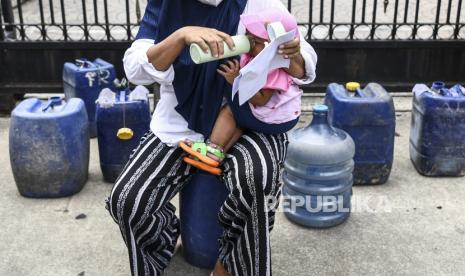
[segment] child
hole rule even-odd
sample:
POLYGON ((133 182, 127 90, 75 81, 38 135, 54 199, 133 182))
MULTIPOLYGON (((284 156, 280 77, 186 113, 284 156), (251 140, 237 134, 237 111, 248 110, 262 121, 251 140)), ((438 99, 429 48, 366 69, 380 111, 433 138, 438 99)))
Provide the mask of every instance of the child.
MULTIPOLYGON (((238 95, 233 100, 231 95, 227 95, 228 103, 222 108, 216 121, 209 140, 205 143, 186 141, 180 143, 181 148, 191 155, 183 160, 200 169, 219 175, 222 170, 218 168, 226 153, 242 135, 244 129, 270 134, 284 133, 292 129, 296 124, 300 115, 302 90, 292 81, 292 77, 282 68, 280 68, 269 72, 266 85, 250 99, 248 104, 240 106, 238 102, 238 95)), ((247 33, 254 41, 251 51, 241 56, 240 63, 235 59, 221 65, 217 71, 232 85, 241 68, 245 66, 265 48, 266 43, 270 42, 266 28, 266 24, 278 21, 282 23, 287 32, 295 30, 297 34, 297 22, 288 12, 272 9, 259 14, 241 16, 241 22, 246 27, 247 33)))

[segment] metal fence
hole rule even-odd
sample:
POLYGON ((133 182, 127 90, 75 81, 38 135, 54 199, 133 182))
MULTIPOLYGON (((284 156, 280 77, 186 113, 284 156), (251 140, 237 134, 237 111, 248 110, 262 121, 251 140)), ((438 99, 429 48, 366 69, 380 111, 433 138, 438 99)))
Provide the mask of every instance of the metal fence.
MULTIPOLYGON (((317 91, 321 93, 330 82, 358 81, 362 83, 379 82, 390 91, 409 91, 415 83, 428 83, 438 79, 450 84, 463 83, 465 68, 465 3, 461 0, 282 0, 298 21, 302 32, 311 43, 318 55, 317 77, 315 82, 304 88, 306 92, 317 91)), ((0 106, 6 99, 13 103, 12 96, 25 93, 58 93, 62 91, 62 63, 84 57, 91 59, 102 58, 114 64, 119 77, 124 76, 122 57, 137 33, 147 0, 1 0, 0 23, 0 60, 4 69, 0 77, 0 106)))
MULTIPOLYGON (((460 0, 289 0, 282 1, 298 20, 302 32, 306 34, 307 40, 465 40, 465 25, 464 6, 460 0)), ((0 27, 0 41, 128 41, 133 40, 138 30, 138 26, 146 4, 148 0, 27 0, 1 0, 0 27)))

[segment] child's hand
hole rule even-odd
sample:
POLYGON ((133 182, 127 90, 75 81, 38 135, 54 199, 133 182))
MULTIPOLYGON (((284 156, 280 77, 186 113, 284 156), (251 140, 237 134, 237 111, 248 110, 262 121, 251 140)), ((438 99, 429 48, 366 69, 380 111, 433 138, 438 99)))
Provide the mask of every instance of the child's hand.
POLYGON ((287 59, 295 59, 301 56, 300 38, 298 37, 293 40, 289 42, 279 46, 279 48, 278 53, 287 59))
POLYGON ((239 75, 240 68, 240 64, 238 60, 236 59, 232 59, 234 60, 229 60, 228 59, 227 64, 222 64, 220 65, 221 69, 217 69, 217 72, 225 78, 227 82, 231 85, 234 83, 234 79, 239 75))

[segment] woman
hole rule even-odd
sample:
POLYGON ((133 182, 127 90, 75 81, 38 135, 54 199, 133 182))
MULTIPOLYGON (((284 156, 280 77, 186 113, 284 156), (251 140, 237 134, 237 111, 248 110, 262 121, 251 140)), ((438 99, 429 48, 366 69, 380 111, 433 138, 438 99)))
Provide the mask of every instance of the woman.
MULTIPOLYGON (((128 248, 132 275, 162 275, 173 254, 179 232, 179 222, 175 215, 175 208, 169 202, 189 180, 196 170, 182 161, 183 150, 176 145, 183 140, 201 141, 209 137, 215 120, 221 107, 225 93, 231 93, 231 88, 216 71, 221 62, 213 62, 195 66, 190 59, 186 47, 192 43, 198 43, 205 51, 210 50, 213 55, 222 56, 224 43, 233 49, 234 43, 230 36, 244 33, 246 29, 238 23, 241 14, 255 13, 268 8, 286 9, 279 0, 150 0, 136 40, 127 51, 123 60, 127 76, 132 83, 145 85, 157 82, 161 84, 161 98, 154 113, 150 132, 144 136, 115 184, 108 201, 110 213, 119 226, 124 240, 128 248)), ((223 172, 222 179, 230 193, 219 213, 219 222, 225 228, 220 243, 219 259, 213 272, 213 276, 226 275, 271 275, 270 232, 274 222, 274 213, 265 208, 265 197, 279 197, 281 171, 287 147, 287 138, 286 134, 270 135, 246 131, 229 152, 222 166, 223 172)), ((280 53, 291 60, 289 71, 298 76, 294 81, 298 84, 310 83, 315 77, 316 54, 311 46, 302 38, 293 41, 281 46, 280 53)))

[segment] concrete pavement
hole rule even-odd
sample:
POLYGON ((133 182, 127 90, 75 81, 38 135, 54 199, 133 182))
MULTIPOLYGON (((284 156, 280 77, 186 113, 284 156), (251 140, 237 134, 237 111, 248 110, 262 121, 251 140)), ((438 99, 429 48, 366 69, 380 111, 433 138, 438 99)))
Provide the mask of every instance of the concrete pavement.
MULTIPOLYGON (((395 149, 395 162, 389 183, 381 186, 354 187, 354 212, 346 223, 334 228, 323 230, 306 229, 289 222, 281 212, 277 214, 275 229, 272 233, 272 251, 274 275, 439 275, 462 275, 465 268, 465 178, 426 178, 417 174, 409 160, 408 147, 410 116, 408 109, 411 99, 407 97, 395 98, 397 109, 405 111, 397 113, 397 133, 395 149)), ((82 192, 70 198, 47 200, 28 199, 20 196, 17 192, 9 163, 8 144, 9 118, 0 118, 0 164, 4 165, 0 173, 0 216, 2 220, 0 234, 0 275, 16 276, 43 275, 79 275, 118 276, 129 275, 127 252, 118 229, 104 208, 104 200, 110 191, 111 185, 104 183, 99 169, 97 143, 93 138, 91 145, 90 179, 82 192), (87 215, 82 219, 75 218, 82 214, 87 215)), ((165 275, 208 275, 210 271, 193 268, 183 260, 181 254, 177 254, 165 275)), ((322 98, 312 97, 305 102, 319 102, 322 98)), ((302 119, 302 124, 308 123, 310 117, 307 113, 302 119)))

